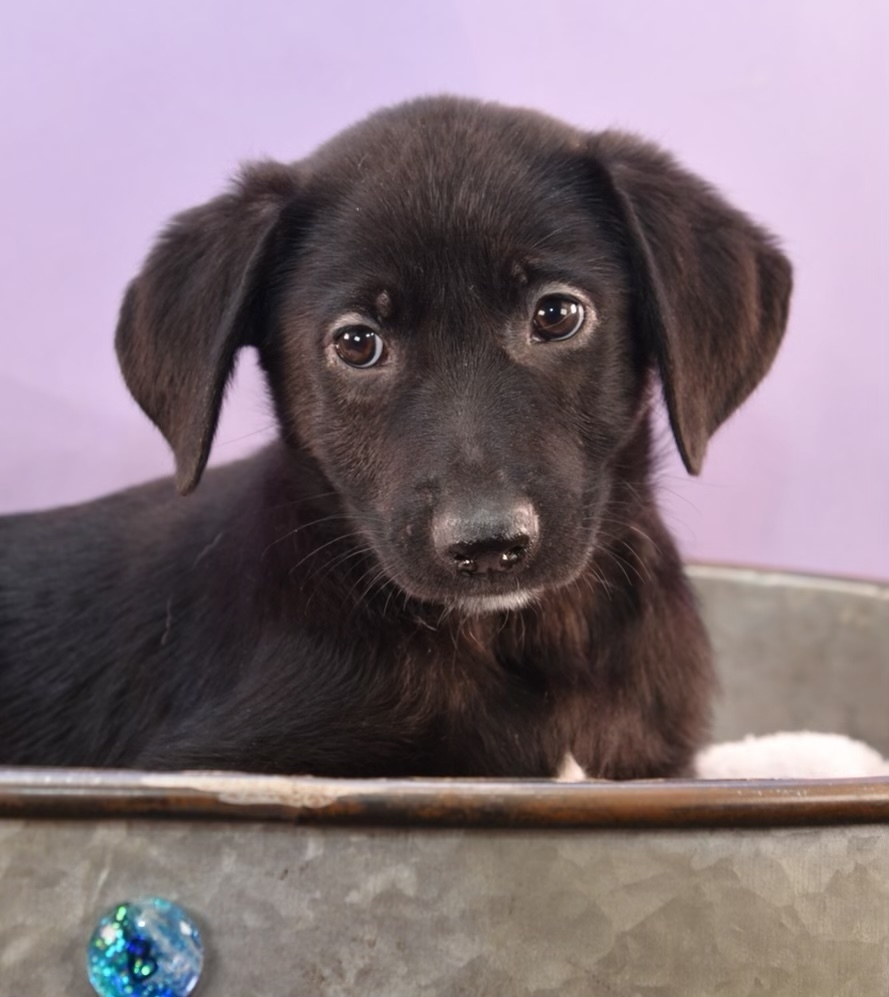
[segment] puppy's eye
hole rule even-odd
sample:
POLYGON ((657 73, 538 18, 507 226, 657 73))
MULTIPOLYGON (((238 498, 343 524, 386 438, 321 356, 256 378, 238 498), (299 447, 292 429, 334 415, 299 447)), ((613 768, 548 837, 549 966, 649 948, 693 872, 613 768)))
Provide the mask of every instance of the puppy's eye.
POLYGON ((532 319, 532 338, 538 341, 550 342, 568 339, 575 335, 583 325, 585 314, 583 305, 575 299, 566 295, 552 294, 544 297, 537 303, 532 319))
POLYGON ((349 366, 361 369, 369 368, 378 364, 384 356, 385 346, 382 338, 377 332, 369 327, 360 325, 345 326, 337 332, 334 338, 334 349, 340 359, 349 366))

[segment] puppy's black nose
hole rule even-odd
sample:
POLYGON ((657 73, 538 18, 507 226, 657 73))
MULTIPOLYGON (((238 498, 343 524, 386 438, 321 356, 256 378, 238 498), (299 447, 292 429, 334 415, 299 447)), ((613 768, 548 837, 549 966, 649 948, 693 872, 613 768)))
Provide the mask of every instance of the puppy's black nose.
POLYGON ((470 511, 444 512, 437 516, 433 525, 433 541, 438 555, 448 568, 464 575, 479 575, 520 571, 527 565, 538 531, 537 515, 529 503, 501 506, 481 503, 470 511))

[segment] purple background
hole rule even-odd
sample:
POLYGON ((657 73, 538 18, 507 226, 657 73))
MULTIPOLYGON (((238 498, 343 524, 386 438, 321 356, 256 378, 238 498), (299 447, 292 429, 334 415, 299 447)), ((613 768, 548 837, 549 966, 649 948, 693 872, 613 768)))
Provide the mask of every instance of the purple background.
MULTIPOLYGON (((293 159, 375 107, 419 94, 446 91, 534 106, 591 129, 617 124, 661 142, 781 236, 797 267, 797 290, 788 339, 768 381, 713 442, 703 477, 689 480, 666 444, 661 480, 668 519, 690 557, 887 578, 889 573, 889 8, 885 0, 647 0, 550 0, 546 4, 472 0, 325 0, 90 2, 40 1, 0 5, 0 255, 0 510, 39 508, 83 499, 172 470, 166 446, 125 392, 113 356, 112 335, 120 294, 165 218, 218 192, 241 159, 259 156, 293 159)), ((222 462, 254 449, 271 421, 251 356, 245 355, 218 435, 213 460, 222 462)))

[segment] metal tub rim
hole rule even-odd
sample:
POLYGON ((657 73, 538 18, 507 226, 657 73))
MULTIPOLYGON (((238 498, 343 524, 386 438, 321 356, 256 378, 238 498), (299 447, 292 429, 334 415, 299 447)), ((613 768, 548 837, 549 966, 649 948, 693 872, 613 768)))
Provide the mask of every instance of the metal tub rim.
POLYGON ((134 819, 139 818, 275 821, 303 824, 437 827, 688 828, 765 827, 889 822, 889 777, 858 779, 597 782, 571 783, 532 780, 444 779, 372 780, 250 775, 230 772, 157 773, 115 770, 0 768, 0 818, 134 819))

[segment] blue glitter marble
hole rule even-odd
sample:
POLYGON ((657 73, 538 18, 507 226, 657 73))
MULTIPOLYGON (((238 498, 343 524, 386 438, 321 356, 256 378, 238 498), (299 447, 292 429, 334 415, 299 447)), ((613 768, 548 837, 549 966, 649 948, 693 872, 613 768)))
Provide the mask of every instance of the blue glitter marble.
POLYGON ((162 898, 148 898, 120 904, 106 913, 100 920, 90 939, 87 951, 87 968, 90 982, 99 997, 188 997, 198 981, 203 963, 203 948, 196 925, 181 908, 162 898))

